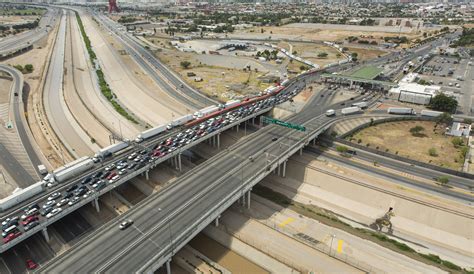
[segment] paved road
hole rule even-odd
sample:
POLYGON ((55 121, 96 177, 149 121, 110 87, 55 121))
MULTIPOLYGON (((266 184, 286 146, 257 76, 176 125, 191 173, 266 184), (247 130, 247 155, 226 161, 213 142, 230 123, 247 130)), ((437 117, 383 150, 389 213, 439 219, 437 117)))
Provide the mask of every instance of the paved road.
MULTIPOLYGON (((169 244, 177 235, 191 233, 186 230, 208 213, 210 208, 227 200, 227 196, 241 187, 243 182, 266 169, 269 160, 276 159, 285 152, 289 145, 299 142, 306 133, 296 132, 290 129, 276 126, 269 126, 253 134, 250 138, 233 146, 228 150, 217 155, 179 179, 176 183, 166 190, 151 196, 124 215, 121 219, 134 219, 134 225, 125 231, 118 230, 119 220, 115 220, 96 232, 88 239, 56 259, 50 264, 40 270, 40 272, 59 273, 66 271, 129 273, 141 271, 155 254, 161 254, 169 244), (278 141, 271 141, 276 137, 278 141), (254 160, 249 160, 250 155, 254 160), (261 152, 266 150, 268 154, 261 152)), ((316 129, 332 119, 322 115, 323 109, 306 108, 301 113, 289 119, 290 122, 304 124, 309 129, 316 129)))
MULTIPOLYGON (((212 221, 208 214, 229 200, 232 194, 238 193, 248 179, 264 171, 268 166, 268 162, 282 157, 287 148, 302 140, 306 133, 296 132, 290 129, 276 126, 268 126, 223 152, 215 156, 177 180, 173 185, 161 192, 152 195, 140 203, 120 218, 109 223, 76 246, 55 259, 45 266, 39 272, 55 273, 70 272, 98 272, 123 273, 142 272, 150 268, 152 263, 159 261, 167 257, 169 251, 197 232, 194 224, 199 223, 204 225, 212 221), (122 219, 134 219, 134 225, 125 231, 121 231, 117 228, 122 219), (278 137, 277 141, 271 140, 278 137)), ((305 125, 309 131, 319 128, 332 119, 323 115, 324 107, 314 107, 309 106, 300 113, 289 118, 288 122, 305 125)), ((383 62, 383 57, 371 63, 383 62)))
POLYGON ((89 138, 82 130, 70 113, 65 102, 63 95, 63 86, 65 46, 66 26, 66 16, 62 15, 60 21, 59 29, 50 62, 50 66, 48 72, 44 88, 44 93, 43 98, 47 116, 50 123, 53 129, 70 153, 76 158, 87 155, 91 155, 93 151, 85 141, 89 138))
POLYGON ((198 91, 188 85, 157 59, 147 50, 132 36, 128 33, 124 33, 117 30, 122 26, 114 22, 104 15, 93 13, 94 17, 96 18, 113 33, 118 37, 118 40, 122 42, 127 51, 131 56, 151 77, 161 88, 171 96, 184 104, 197 109, 203 108, 210 105, 217 104, 218 102, 207 97, 198 91))
MULTIPOLYGON (((28 125, 25 126, 21 117, 23 109, 22 97, 23 83, 23 75, 17 70, 6 65, 0 65, 0 70, 6 72, 12 76, 13 80, 13 93, 19 95, 10 97, 13 98, 13 104, 14 121, 18 135, 31 162, 37 173, 37 165, 42 164, 28 137, 27 130, 28 125)), ((1 143, 0 146, 0 159, 3 163, 2 165, 7 168, 8 172, 13 178, 19 187, 24 188, 34 183, 39 178, 39 174, 33 178, 6 149, 1 143)))
POLYGON ((21 33, 17 35, 11 36, 0 41, 0 56, 7 55, 15 52, 22 49, 30 46, 39 40, 46 36, 51 29, 56 20, 57 15, 57 11, 50 8, 48 8, 47 12, 43 15, 41 19, 37 28, 21 33))

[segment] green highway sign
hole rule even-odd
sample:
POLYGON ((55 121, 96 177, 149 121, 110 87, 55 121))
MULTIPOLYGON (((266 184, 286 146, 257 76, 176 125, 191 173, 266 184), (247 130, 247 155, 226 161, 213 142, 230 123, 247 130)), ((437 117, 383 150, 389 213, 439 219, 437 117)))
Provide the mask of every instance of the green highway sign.
POLYGON ((267 123, 271 123, 285 127, 297 130, 304 131, 302 132, 306 131, 306 128, 304 126, 290 123, 275 119, 269 117, 263 116, 263 121, 267 123))

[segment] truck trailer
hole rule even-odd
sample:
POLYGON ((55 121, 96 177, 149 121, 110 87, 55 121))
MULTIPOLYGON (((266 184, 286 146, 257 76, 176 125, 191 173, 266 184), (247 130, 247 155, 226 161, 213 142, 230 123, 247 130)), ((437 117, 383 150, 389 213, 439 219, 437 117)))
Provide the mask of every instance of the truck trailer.
POLYGON ((129 146, 130 145, 126 142, 118 142, 120 143, 113 144, 107 147, 100 149, 95 155, 96 158, 104 159, 108 157, 112 156, 112 154, 117 152, 129 146))
POLYGON ((191 114, 187 115, 186 115, 172 121, 170 122, 172 123, 168 124, 167 129, 170 129, 174 127, 182 125, 194 119, 193 115, 191 114))
POLYGON ((26 188, 22 189, 16 189, 11 195, 0 200, 0 211, 3 211, 12 207, 26 200, 43 191, 44 191, 44 186, 43 182, 40 181, 26 188))
POLYGON ((402 108, 394 107, 390 107, 387 109, 387 113, 390 114, 408 115, 416 115, 416 111, 412 108, 402 108))
POLYGON ((140 133, 135 140, 135 141, 139 143, 146 139, 156 136, 165 131, 166 131, 166 125, 161 125, 147 130, 140 133))
POLYGON ((358 113, 362 111, 360 107, 354 106, 355 107, 351 107, 343 108, 341 111, 341 112, 343 115, 347 115, 354 114, 358 113))
POLYGON ((443 112, 427 110, 423 110, 420 112, 421 116, 433 117, 437 117, 443 114, 443 112))
POLYGON ((368 107, 368 103, 366 102, 356 102, 358 103, 353 103, 352 106, 359 107, 362 109, 364 109, 368 107))
POLYGON ((52 186, 65 181, 87 170, 91 169, 94 165, 94 161, 86 156, 67 164, 66 165, 55 170, 44 177, 43 182, 48 186, 52 186))

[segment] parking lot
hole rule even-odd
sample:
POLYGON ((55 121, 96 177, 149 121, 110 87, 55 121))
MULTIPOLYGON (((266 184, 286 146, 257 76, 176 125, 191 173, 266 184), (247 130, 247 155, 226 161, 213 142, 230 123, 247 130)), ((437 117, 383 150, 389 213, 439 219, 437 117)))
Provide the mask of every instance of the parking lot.
POLYGON ((474 70, 472 64, 474 62, 466 58, 460 59, 454 57, 442 56, 435 56, 419 71, 420 75, 420 78, 424 80, 430 84, 440 86, 442 91, 445 91, 454 94, 458 99, 459 105, 457 113, 459 114, 472 115, 474 114, 473 104, 474 96, 473 86, 472 82, 474 77, 474 70))

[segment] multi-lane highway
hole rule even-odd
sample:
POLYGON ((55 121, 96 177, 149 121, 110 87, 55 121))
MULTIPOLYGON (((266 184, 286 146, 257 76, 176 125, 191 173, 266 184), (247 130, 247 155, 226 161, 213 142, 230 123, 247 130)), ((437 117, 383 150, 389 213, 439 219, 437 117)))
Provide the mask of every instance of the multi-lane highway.
POLYGON ((106 225, 84 241, 43 268, 41 272, 61 273, 65 271, 106 272, 114 273, 119 272, 128 273, 149 271, 155 268, 154 263, 160 264, 172 254, 171 250, 176 251, 203 227, 215 220, 212 216, 224 210, 261 178, 276 168, 276 162, 285 160, 296 146, 303 145, 312 134, 322 130, 335 119, 321 114, 325 108, 306 108, 303 112, 290 118, 288 122, 305 125, 308 132, 296 132, 291 129, 275 126, 269 126, 258 131, 246 139, 215 156, 182 177, 170 187, 159 193, 152 195, 120 218, 106 225), (133 219, 134 225, 125 231, 120 231, 118 226, 122 219, 133 219))
POLYGON ((123 27, 104 15, 93 12, 92 13, 96 19, 112 33, 117 37, 117 40, 122 42, 127 51, 131 56, 163 90, 171 96, 187 106, 198 109, 217 103, 217 101, 210 99, 198 91, 197 91, 188 85, 174 73, 157 59, 132 36, 129 33, 118 30, 123 27))
MULTIPOLYGON (((35 168, 42 163, 41 162, 28 136, 27 130, 29 130, 28 125, 24 125, 23 110, 24 112, 23 95, 23 76, 21 72, 7 65, 0 65, 0 71, 7 73, 13 78, 13 84, 10 99, 12 101, 10 105, 13 107, 14 124, 23 146, 32 164, 35 168)), ((0 143, 0 161, 2 161, 2 165, 7 169, 9 173, 17 183, 19 187, 25 188, 34 183, 37 177, 33 178, 17 160, 12 155, 5 147, 4 145, 0 143)))
POLYGON ((38 27, 32 30, 26 31, 21 33, 17 35, 11 36, 0 41, 0 57, 5 57, 7 56, 31 47, 34 43, 45 37, 54 26, 56 19, 58 15, 58 11, 54 9, 47 8, 47 12, 43 15, 39 22, 38 27))
MULTIPOLYGON (((48 120, 57 135, 72 156, 76 158, 86 155, 90 155, 99 148, 97 146, 85 140, 91 140, 72 116, 65 102, 63 91, 64 65, 66 34, 67 22, 66 15, 62 14, 59 20, 60 22, 57 38, 54 45, 54 49, 51 58, 44 88, 44 104, 48 120)), ((61 12, 65 13, 66 11, 61 12)))

